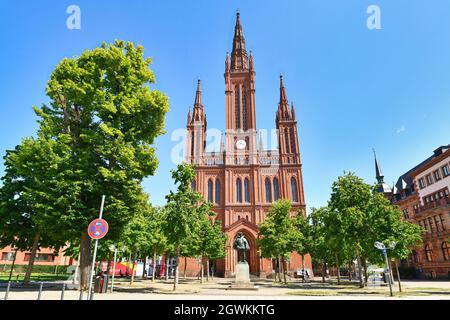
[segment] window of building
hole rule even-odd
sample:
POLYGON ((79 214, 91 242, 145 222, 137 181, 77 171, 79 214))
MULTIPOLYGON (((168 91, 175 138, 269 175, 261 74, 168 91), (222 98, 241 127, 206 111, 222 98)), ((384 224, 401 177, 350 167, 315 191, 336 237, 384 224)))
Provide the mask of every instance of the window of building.
POLYGON ((291 152, 294 153, 295 153, 296 148, 295 147, 295 135, 294 128, 291 128, 290 134, 291 142, 290 140, 291 148, 291 152))
POLYGON ((221 184, 219 179, 216 179, 215 186, 215 200, 216 204, 220 204, 221 192, 221 184))
POLYGON ((211 204, 213 201, 213 183, 211 179, 209 179, 208 182, 208 187, 207 185, 208 191, 208 200, 211 204))
POLYGON ((269 203, 273 202, 272 201, 271 186, 270 179, 268 178, 266 178, 265 183, 266 202, 269 203))
POLYGON ((196 180, 193 180, 191 183, 191 189, 194 191, 196 191, 196 180))
POLYGON ((295 177, 292 177, 291 180, 291 185, 292 201, 294 202, 298 202, 298 195, 297 182, 295 177))
POLYGON ((446 177, 450 175, 450 170, 448 165, 446 165, 442 167, 442 173, 444 177, 446 177))
POLYGON ((433 221, 431 217, 428 218, 428 222, 430 229, 430 233, 433 233, 434 232, 433 225, 433 221))
MULTIPOLYGON (((243 130, 246 131, 248 130, 248 115, 247 104, 246 89, 247 88, 243 87, 242 96, 242 106, 243 124, 243 130)), ((247 145, 248 147, 248 144, 247 145)))
POLYGON ((431 262, 432 260, 432 251, 430 245, 427 244, 425 247, 425 255, 428 262, 431 262))
POLYGON ((431 174, 429 174, 425 176, 426 180, 428 186, 432 184, 433 184, 433 182, 431 174))
POLYGON ((416 250, 413 250, 412 253, 413 261, 414 263, 418 263, 418 256, 416 250))
POLYGON ((446 241, 444 241, 441 245, 442 252, 444 261, 450 260, 449 259, 449 250, 448 245, 446 241))
POLYGON ((250 202, 250 192, 249 179, 247 178, 245 178, 244 183, 245 202, 248 203, 250 202))
POLYGON ((419 181, 419 185, 420 189, 424 189, 426 187, 425 183, 425 179, 424 178, 420 178, 419 181))
POLYGON ((405 219, 409 219, 408 209, 406 208, 404 209, 403 210, 403 215, 405 219))
POLYGON ((442 214, 439 215, 439 216, 441 224, 441 226, 442 230, 446 230, 445 229, 444 219, 442 214))
POLYGON ((274 199, 276 202, 279 198, 279 183, 277 178, 274 178, 273 183, 274 195, 274 199))
POLYGON ((241 203, 242 203, 242 185, 241 180, 239 177, 236 181, 236 202, 241 203))
MULTIPOLYGON (((37 253, 35 259, 35 261, 40 262, 53 262, 54 260, 54 256, 53 254, 49 254, 37 253)), ((24 260, 25 261, 29 261, 31 257, 31 253, 25 253, 24 260)))
POLYGON ((14 252, 3 252, 2 251, 1 260, 6 261, 13 261, 14 259, 14 252))
POLYGON ((440 172, 441 171, 437 170, 433 172, 433 174, 435 181, 439 181, 441 178, 440 172))
POLYGON ((240 97, 239 86, 236 85, 235 88, 235 127, 236 129, 240 129, 241 128, 240 117, 240 97))
POLYGON ((285 128, 284 133, 285 131, 285 141, 286 149, 286 153, 290 153, 289 140, 290 142, 289 137, 289 133, 288 128, 285 128))

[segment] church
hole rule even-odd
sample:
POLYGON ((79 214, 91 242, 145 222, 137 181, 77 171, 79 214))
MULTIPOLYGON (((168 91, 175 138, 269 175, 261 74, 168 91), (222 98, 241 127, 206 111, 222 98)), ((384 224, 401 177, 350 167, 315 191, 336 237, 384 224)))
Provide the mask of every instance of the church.
MULTIPOLYGON (((214 273, 219 276, 228 277, 234 276, 235 266, 238 261, 237 252, 233 248, 233 244, 238 234, 243 233, 248 240, 250 248, 247 258, 252 276, 264 278, 270 276, 274 269, 274 265, 270 259, 261 258, 257 247, 258 227, 264 220, 272 203, 280 199, 289 199, 292 204, 292 216, 300 212, 305 215, 306 211, 298 136, 297 123, 294 106, 289 104, 282 75, 280 78, 280 96, 277 110, 274 106, 275 121, 277 132, 278 146, 276 150, 265 150, 262 141, 262 135, 258 133, 256 121, 255 76, 253 56, 247 52, 239 11, 236 16, 236 20, 232 52, 226 56, 224 77, 225 83, 225 132, 223 132, 219 152, 205 152, 206 142, 207 122, 204 105, 202 103, 200 79, 198 83, 193 110, 189 110, 187 121, 187 131, 185 153, 185 163, 196 164, 196 179, 192 183, 192 188, 199 192, 210 202, 214 204, 215 219, 221 220, 224 233, 228 236, 225 259, 214 262, 214 273)), ((292 275, 302 266, 302 257, 293 251, 287 266, 288 273, 292 275)), ((186 269, 188 274, 197 275, 199 268, 196 260, 188 258, 186 269)), ((310 257, 305 256, 304 267, 312 270, 310 257)), ((184 259, 181 259, 180 271, 184 269, 184 259)))

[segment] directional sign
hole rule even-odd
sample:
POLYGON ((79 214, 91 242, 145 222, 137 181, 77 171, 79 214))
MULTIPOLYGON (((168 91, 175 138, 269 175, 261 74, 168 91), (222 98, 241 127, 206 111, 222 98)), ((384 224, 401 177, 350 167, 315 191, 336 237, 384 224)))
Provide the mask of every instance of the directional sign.
POLYGON ((97 240, 101 239, 107 234, 109 227, 108 228, 108 223, 103 219, 94 219, 89 225, 88 230, 88 234, 92 239, 97 240))

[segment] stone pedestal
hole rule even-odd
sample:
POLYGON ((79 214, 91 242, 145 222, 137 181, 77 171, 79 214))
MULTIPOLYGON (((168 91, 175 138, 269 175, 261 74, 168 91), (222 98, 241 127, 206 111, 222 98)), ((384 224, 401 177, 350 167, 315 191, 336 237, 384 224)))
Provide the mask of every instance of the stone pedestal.
POLYGON ((236 265, 235 281, 236 282, 227 289, 232 290, 258 290, 258 287, 255 287, 253 283, 251 283, 250 278, 249 266, 247 262, 241 262, 236 265))

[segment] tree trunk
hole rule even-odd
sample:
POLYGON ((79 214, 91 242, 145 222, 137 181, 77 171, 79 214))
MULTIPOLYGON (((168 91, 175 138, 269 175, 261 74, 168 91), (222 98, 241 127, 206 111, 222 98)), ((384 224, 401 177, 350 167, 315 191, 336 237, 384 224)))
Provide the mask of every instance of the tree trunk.
POLYGON ((353 273, 352 266, 352 262, 350 261, 348 265, 348 276, 350 283, 352 280, 352 271, 353 273))
POLYGON ((206 261, 207 276, 207 280, 209 283, 210 277, 210 263, 208 258, 206 261))
POLYGON ((11 281, 12 276, 16 260, 18 249, 18 247, 16 247, 14 253, 13 260, 10 271, 9 275, 8 282, 11 281))
POLYGON ((359 284, 360 288, 364 288, 362 273, 361 257, 360 256, 358 252, 357 258, 359 278, 359 284))
POLYGON ((156 261, 157 257, 156 250, 153 255, 152 268, 152 282, 155 282, 156 264, 156 261))
POLYGON ((91 261, 91 240, 87 233, 83 231, 81 235, 80 248, 80 271, 79 269, 80 275, 80 290, 88 290, 89 286, 90 277, 91 261))
POLYGON ((282 257, 282 261, 283 273, 284 283, 287 284, 286 271, 285 263, 285 259, 283 258, 282 257))
POLYGON ((187 271, 187 257, 184 257, 184 277, 185 281, 187 277, 186 273, 187 271))
POLYGON ((363 261, 364 275, 364 286, 367 286, 368 282, 368 276, 367 265, 367 261, 365 257, 363 257, 363 261))
POLYGON ((173 291, 176 291, 178 289, 179 265, 180 250, 180 246, 178 245, 176 249, 176 258, 175 273, 174 282, 173 291))
POLYGON ((132 286, 134 283, 135 271, 134 273, 137 256, 137 253, 136 255, 135 253, 134 258, 132 262, 131 278, 130 285, 132 286))
POLYGON ((127 272, 126 272, 128 275, 129 277, 130 273, 130 268, 129 266, 131 262, 132 254, 131 252, 130 252, 127 263, 127 272))
POLYGON ((204 262, 203 258, 201 258, 200 263, 200 283, 203 283, 204 279, 204 262))
POLYGON ((322 262, 322 283, 325 283, 325 278, 326 268, 326 264, 324 259, 322 262))
POLYGON ((335 257, 336 262, 337 276, 337 284, 339 285, 341 284, 340 271, 340 264, 338 255, 336 252, 335 257))
POLYGON ((281 275, 281 268, 280 257, 277 257, 277 266, 278 266, 277 270, 279 282, 282 282, 281 275))
POLYGON ((37 251, 40 237, 40 235, 37 231, 33 240, 33 244, 30 258, 25 276, 23 283, 24 285, 28 285, 30 283, 30 279, 37 251))
POLYGON ((170 259, 168 254, 166 254, 165 261, 165 278, 167 282, 169 279, 169 261, 170 259))
POLYGON ((144 260, 143 271, 142 278, 145 279, 146 277, 146 268, 148 259, 147 255, 144 260))
POLYGON ((402 292, 401 282, 400 275, 398 267, 398 263, 396 258, 395 262, 395 266, 397 275, 399 290, 399 292, 402 292))
POLYGON ((108 262, 107 266, 106 275, 110 276, 109 275, 111 262, 113 258, 113 253, 110 251, 108 255, 108 262))

